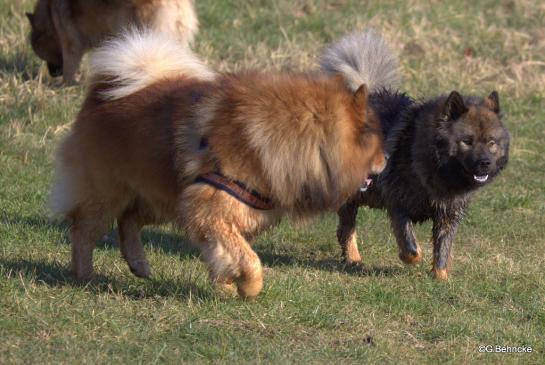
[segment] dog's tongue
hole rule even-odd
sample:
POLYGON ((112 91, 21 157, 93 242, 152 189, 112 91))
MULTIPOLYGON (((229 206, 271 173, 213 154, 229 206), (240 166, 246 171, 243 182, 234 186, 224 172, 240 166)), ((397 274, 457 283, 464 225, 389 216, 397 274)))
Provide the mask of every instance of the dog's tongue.
POLYGON ((367 178, 362 184, 360 187, 360 191, 363 192, 367 191, 371 186, 373 181, 371 178, 367 178))

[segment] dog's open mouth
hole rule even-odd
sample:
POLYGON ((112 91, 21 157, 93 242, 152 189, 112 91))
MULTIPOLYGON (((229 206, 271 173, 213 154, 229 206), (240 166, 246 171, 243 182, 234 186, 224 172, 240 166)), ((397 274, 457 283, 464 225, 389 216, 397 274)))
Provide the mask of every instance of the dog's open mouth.
POLYGON ((484 175, 475 175, 473 176, 475 181, 480 182, 478 183, 483 183, 487 181, 489 176, 488 174, 484 175))
POLYGON ((364 192, 368 190, 371 186, 373 182, 374 181, 370 178, 367 178, 362 184, 360 187, 360 192, 364 192))

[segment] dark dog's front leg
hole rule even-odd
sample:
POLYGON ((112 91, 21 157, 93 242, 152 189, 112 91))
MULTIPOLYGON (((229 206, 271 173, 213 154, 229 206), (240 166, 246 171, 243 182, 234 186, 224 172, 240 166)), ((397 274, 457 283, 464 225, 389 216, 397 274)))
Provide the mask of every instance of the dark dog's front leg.
POLYGON ((349 264, 361 263, 362 260, 358 250, 357 244, 356 223, 356 218, 359 206, 355 201, 351 201, 340 207, 342 208, 338 211, 339 221, 337 232, 338 241, 341 247, 344 261, 349 264))
POLYGON ((462 208, 457 210, 442 210, 437 212, 433 222, 433 240, 434 254, 433 267, 432 271, 436 279, 443 280, 448 279, 448 270, 450 265, 452 245, 456 234, 459 223, 463 215, 464 211, 462 208))
POLYGON ((404 263, 413 265, 421 261, 422 256, 422 252, 416 240, 413 223, 408 216, 397 210, 389 210, 388 212, 390 216, 391 223, 398 246, 399 250, 399 257, 404 263))

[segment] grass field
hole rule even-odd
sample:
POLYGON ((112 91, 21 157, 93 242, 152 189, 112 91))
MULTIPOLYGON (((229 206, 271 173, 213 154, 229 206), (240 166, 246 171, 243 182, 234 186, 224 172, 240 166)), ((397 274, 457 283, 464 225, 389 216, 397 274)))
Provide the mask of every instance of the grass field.
POLYGON ((84 93, 84 87, 61 88, 47 76, 44 66, 33 54, 27 41, 29 29, 23 12, 31 10, 33 1, 0 0, 0 364, 64 363, 68 364, 141 363, 366 363, 537 364, 545 362, 545 108, 545 3, 539 0, 465 1, 375 1, 266 0, 196 0, 202 27, 194 48, 214 67, 228 71, 242 68, 313 69, 320 48, 347 31, 371 26, 382 32, 400 58, 404 89, 417 98, 457 90, 484 96, 498 89, 507 125, 513 137, 510 166, 493 184, 479 192, 456 238, 454 264, 448 283, 434 282, 429 275, 431 263, 430 224, 417 228, 426 255, 423 264, 407 268, 397 258, 397 247, 383 211, 362 210, 358 228, 367 272, 355 272, 342 268, 335 236, 336 216, 326 216, 301 229, 286 222, 261 237, 254 245, 266 268, 264 291, 254 303, 217 297, 207 281, 206 269, 180 233, 168 226, 147 228, 143 239, 154 272, 150 280, 135 279, 121 258, 116 240, 101 242, 95 252, 96 280, 84 285, 75 283, 67 273, 70 253, 66 225, 51 218, 44 205, 51 182, 54 150, 76 115, 84 93), (532 354, 494 354, 477 352, 478 345, 533 346, 532 354))

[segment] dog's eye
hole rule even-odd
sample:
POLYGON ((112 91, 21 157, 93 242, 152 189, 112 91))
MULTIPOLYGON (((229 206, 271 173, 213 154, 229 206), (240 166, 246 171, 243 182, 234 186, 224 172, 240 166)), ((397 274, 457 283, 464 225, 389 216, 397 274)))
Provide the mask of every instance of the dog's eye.
POLYGON ((461 143, 462 144, 467 146, 471 146, 473 144, 473 140, 470 138, 465 138, 460 141, 461 143))
POLYGON ((490 152, 495 153, 497 152, 498 148, 498 146, 494 140, 490 140, 487 144, 488 148, 489 148, 490 152))
POLYGON ((436 143, 436 147, 439 149, 444 149, 448 147, 448 141, 441 139, 437 139, 435 143, 436 143))

